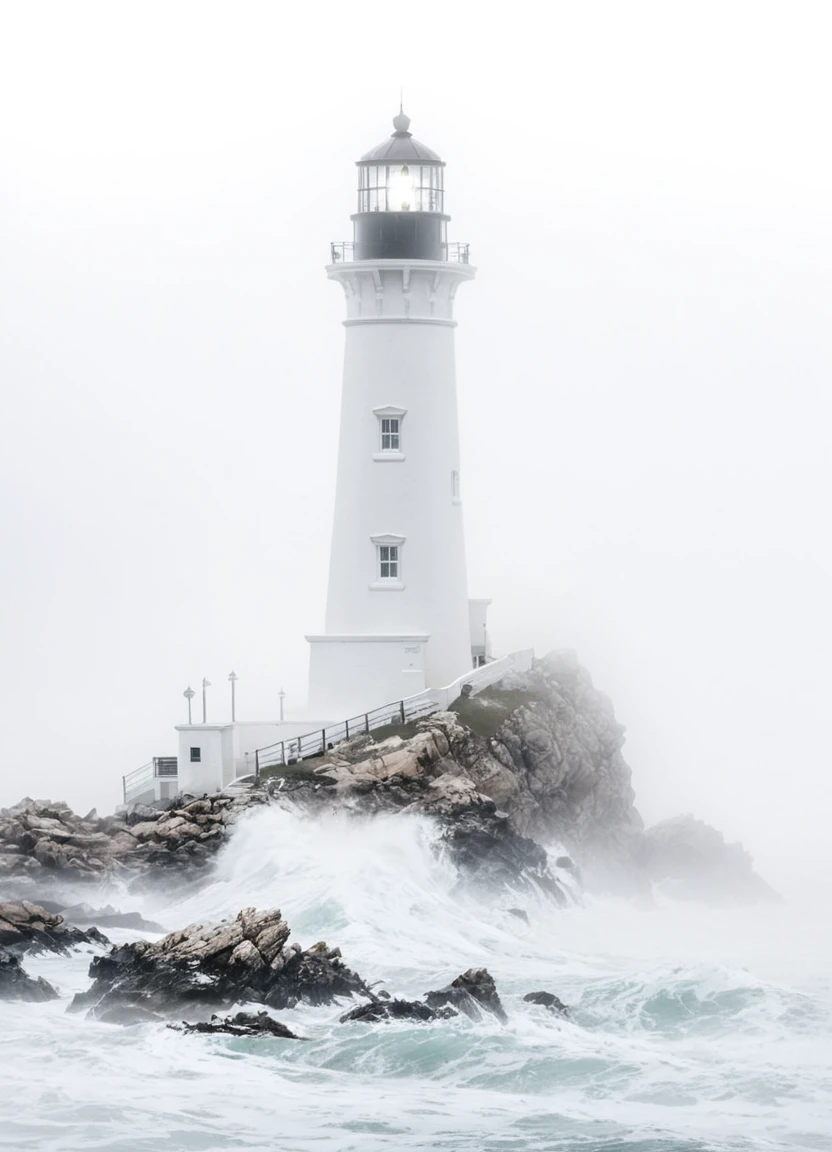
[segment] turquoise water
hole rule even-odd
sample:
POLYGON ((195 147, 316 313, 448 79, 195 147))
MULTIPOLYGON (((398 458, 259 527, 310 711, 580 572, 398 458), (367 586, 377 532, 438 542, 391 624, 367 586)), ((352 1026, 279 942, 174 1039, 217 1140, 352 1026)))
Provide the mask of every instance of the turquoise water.
MULTIPOLYGON (((651 1152, 832 1149, 832 934, 825 897, 804 893, 778 906, 730 911, 661 901, 647 910, 622 901, 592 901, 564 912, 526 901, 529 925, 508 914, 509 898, 489 908, 457 893, 454 873, 430 851, 431 825, 384 817, 365 824, 339 819, 313 823, 270 809, 241 823, 208 888, 180 899, 145 898, 143 909, 171 929, 192 921, 234 914, 244 905, 280 906, 302 945, 326 938, 369 981, 383 980, 392 994, 419 996, 473 965, 486 965, 495 977, 510 1019, 507 1026, 456 1019, 428 1024, 339 1025, 343 1007, 286 1011, 279 1016, 309 1042, 186 1036, 150 1024, 124 1030, 64 1014, 71 993, 86 986, 90 954, 30 959, 26 968, 59 984, 64 999, 48 1005, 0 1005, 2 1080, 0 1147, 47 1152, 192 1152, 232 1149, 339 1152, 401 1149, 554 1152, 561 1150, 651 1152), (526 991, 553 990, 574 1009, 567 1022, 521 1000, 526 991)), ((137 900, 108 893, 110 900, 136 908, 137 900)))

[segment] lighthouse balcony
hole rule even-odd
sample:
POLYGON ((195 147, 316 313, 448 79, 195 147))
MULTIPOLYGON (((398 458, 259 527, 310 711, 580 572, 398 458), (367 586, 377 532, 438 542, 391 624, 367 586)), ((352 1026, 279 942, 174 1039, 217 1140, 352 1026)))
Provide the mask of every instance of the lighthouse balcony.
MULTIPOLYGON (((458 242, 450 243, 445 242, 442 246, 442 262, 466 264, 470 262, 469 256, 470 244, 458 242)), ((331 242, 331 263, 352 263, 359 259, 356 255, 356 245, 354 241, 331 242)))

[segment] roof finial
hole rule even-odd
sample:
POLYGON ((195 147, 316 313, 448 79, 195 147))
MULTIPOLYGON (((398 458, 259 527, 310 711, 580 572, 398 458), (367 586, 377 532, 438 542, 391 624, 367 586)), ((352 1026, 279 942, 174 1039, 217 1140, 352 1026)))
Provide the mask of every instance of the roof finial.
POLYGON ((398 115, 394 117, 393 122, 395 130, 395 135, 409 135, 408 129, 411 122, 409 117, 403 112, 403 89, 400 88, 400 107, 398 115))

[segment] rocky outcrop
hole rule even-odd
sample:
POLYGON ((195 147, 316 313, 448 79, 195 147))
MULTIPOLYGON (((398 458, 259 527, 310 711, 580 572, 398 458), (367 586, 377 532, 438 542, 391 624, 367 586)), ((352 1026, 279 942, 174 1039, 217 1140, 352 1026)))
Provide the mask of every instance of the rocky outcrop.
POLYGON ((264 792, 253 790, 242 795, 195 798, 182 797, 166 812, 138 805, 127 814, 99 818, 95 812, 79 818, 65 803, 26 799, 11 808, 0 810, 0 882, 20 888, 24 883, 40 894, 59 894, 63 883, 98 882, 112 872, 129 880, 132 874, 151 874, 156 878, 171 870, 174 874, 206 868, 223 842, 225 834, 248 808, 269 802, 264 792))
POLYGON ((179 797, 165 813, 137 806, 127 815, 101 819, 93 812, 80 819, 63 804, 28 800, 0 813, 0 880, 27 881, 40 896, 61 878, 94 879, 113 872, 133 886, 154 883, 169 873, 178 883, 185 869, 197 875, 208 866, 234 824, 253 806, 272 803, 315 810, 344 810, 367 816, 379 812, 433 816, 442 829, 439 847, 456 864, 466 882, 488 889, 537 889, 563 905, 585 880, 588 887, 648 894, 651 880, 673 880, 679 893, 712 899, 720 877, 734 876, 734 899, 758 899, 766 886, 718 836, 675 826, 644 833, 622 749, 624 734, 608 698, 594 688, 590 676, 571 653, 553 653, 524 674, 512 674, 477 694, 465 693, 445 712, 436 712, 421 721, 349 740, 312 759, 264 770, 259 786, 211 797, 179 797), (710 853, 715 859, 698 866, 701 880, 693 884, 690 860, 710 853), (559 843, 569 854, 550 859, 541 845, 559 843))
POLYGON ((164 934, 165 930, 159 923, 145 919, 139 912, 122 912, 109 905, 97 909, 85 903, 67 905, 61 902, 42 900, 42 906, 52 913, 58 913, 71 924, 78 926, 114 927, 130 930, 164 934))
POLYGON ((373 1023, 388 1020, 411 1020, 423 1022, 449 1018, 458 1015, 455 1007, 446 1007, 432 1008, 422 1001, 409 1001, 401 999, 379 999, 359 1005, 340 1017, 340 1023, 354 1022, 373 1023))
POLYGON ((530 1003, 544 1007, 556 1015, 567 1017, 569 1016, 569 1008, 555 995, 545 991, 538 991, 526 994, 523 998, 524 1002, 530 1003))
POLYGON ((443 989, 426 993, 425 1003, 434 1010, 440 1010, 450 1006, 473 1020, 481 1020, 486 1012, 493 1015, 502 1023, 506 1023, 508 1018, 500 1000, 493 977, 486 968, 471 968, 459 976, 443 989))
POLYGON ((41 1002, 57 999, 59 995, 56 989, 43 978, 32 978, 22 968, 19 957, 5 948, 0 947, 0 1000, 19 1000, 33 1002, 41 1002))
POLYGON ((338 948, 331 949, 321 942, 303 951, 298 944, 287 944, 290 929, 277 910, 260 911, 250 908, 242 910, 233 921, 216 924, 193 924, 154 943, 140 941, 112 949, 108 955, 96 958, 90 967, 91 989, 74 997, 72 1008, 88 1008, 95 1017, 133 1009, 166 1015, 185 1007, 198 1008, 230 1006, 238 1002, 261 1002, 280 1011, 301 1001, 314 1005, 331 1003, 337 998, 357 993, 372 996, 365 982, 342 962, 338 948))
POLYGON ((662 822, 648 829, 643 838, 639 856, 640 863, 648 877, 674 898, 696 900, 715 905, 745 904, 779 899, 777 893, 754 872, 752 856, 738 843, 727 843, 723 835, 711 826, 689 815, 682 815, 662 822))
POLYGON ((85 945, 108 946, 110 941, 95 928, 84 931, 68 924, 61 915, 51 914, 42 907, 27 901, 0 903, 0 947, 19 953, 27 951, 46 951, 65 953, 76 946, 85 945))
POLYGON ((286 1026, 266 1012, 262 1011, 258 1013, 239 1012, 232 1016, 222 1018, 213 1014, 209 1020, 193 1023, 169 1024, 168 1027, 189 1034, 193 1033, 206 1034, 224 1034, 241 1037, 256 1037, 269 1036, 297 1040, 303 1039, 295 1034, 286 1026))

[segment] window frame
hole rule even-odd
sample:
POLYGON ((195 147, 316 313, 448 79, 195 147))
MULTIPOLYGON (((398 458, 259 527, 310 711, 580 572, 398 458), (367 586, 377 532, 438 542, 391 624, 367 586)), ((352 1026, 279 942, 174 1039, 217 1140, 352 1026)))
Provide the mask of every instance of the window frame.
POLYGON ((403 560, 402 556, 405 537, 392 534, 384 534, 371 537, 371 542, 374 548, 374 577, 369 586, 371 590, 380 591, 392 591, 404 589, 403 568, 403 560), (385 565, 387 567, 388 575, 383 575, 385 565), (393 566, 396 574, 389 574, 393 566))
POLYGON ((376 449, 373 455, 373 459, 378 462, 400 462, 406 459, 403 447, 403 426, 407 410, 396 406, 389 405, 372 409, 377 421, 376 442, 376 449), (398 444, 396 448, 384 447, 384 439, 386 435, 391 436, 397 436, 398 444), (384 427, 385 421, 394 421, 398 422, 398 430, 395 434, 389 431, 385 434, 384 427))
POLYGON ((201 752, 202 750, 201 746, 190 746, 189 751, 189 763, 201 763, 201 752))

